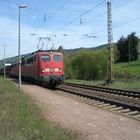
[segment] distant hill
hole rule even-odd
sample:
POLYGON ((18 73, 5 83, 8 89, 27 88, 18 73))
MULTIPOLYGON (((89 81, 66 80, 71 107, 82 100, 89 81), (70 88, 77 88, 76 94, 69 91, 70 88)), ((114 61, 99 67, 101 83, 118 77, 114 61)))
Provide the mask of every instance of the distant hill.
POLYGON ((73 54, 78 53, 84 51, 94 51, 104 49, 107 47, 107 44, 103 44, 105 45, 96 46, 98 47, 84 48, 84 47, 73 49, 66 49, 60 50, 65 54, 73 54))

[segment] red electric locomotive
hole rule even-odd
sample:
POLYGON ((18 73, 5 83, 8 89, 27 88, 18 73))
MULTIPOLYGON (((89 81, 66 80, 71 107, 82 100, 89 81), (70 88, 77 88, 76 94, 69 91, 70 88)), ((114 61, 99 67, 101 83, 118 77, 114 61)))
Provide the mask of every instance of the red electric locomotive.
MULTIPOLYGON (((21 65, 21 73, 22 79, 30 81, 35 82, 42 84, 46 84, 46 85, 54 87, 62 82, 63 82, 64 78, 64 71, 63 60, 63 56, 62 54, 58 52, 46 51, 37 51, 22 58, 21 65)), ((16 63, 11 66, 11 68, 10 75, 18 77, 18 67, 17 63, 16 63)))

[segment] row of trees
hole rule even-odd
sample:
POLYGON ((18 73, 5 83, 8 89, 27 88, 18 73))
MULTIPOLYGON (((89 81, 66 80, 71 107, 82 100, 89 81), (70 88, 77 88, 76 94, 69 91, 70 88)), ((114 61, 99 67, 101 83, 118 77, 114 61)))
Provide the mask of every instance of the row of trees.
POLYGON ((139 45, 138 47, 139 42, 139 38, 137 37, 135 32, 133 32, 126 37, 124 37, 122 36, 117 43, 117 48, 119 53, 118 56, 118 61, 121 62, 125 62, 130 61, 137 60, 139 55, 139 45))

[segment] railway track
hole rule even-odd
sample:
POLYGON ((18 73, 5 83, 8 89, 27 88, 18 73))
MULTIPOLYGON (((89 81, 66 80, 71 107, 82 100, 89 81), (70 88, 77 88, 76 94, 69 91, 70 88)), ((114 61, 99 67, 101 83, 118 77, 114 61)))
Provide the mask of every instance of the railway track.
POLYGON ((90 86, 79 84, 67 83, 63 83, 63 84, 57 87, 57 89, 62 91, 66 92, 67 96, 71 96, 73 99, 73 97, 83 101, 89 104, 95 105, 105 109, 117 112, 117 113, 122 114, 126 116, 128 116, 137 120, 140 120, 140 92, 131 91, 125 90, 114 89, 102 87, 94 86, 90 86))
POLYGON ((126 90, 116 89, 109 88, 96 86, 84 85, 80 84, 66 83, 66 82, 62 84, 65 85, 76 87, 83 88, 96 91, 102 92, 106 93, 120 95, 125 96, 128 97, 126 96, 134 98, 139 98, 140 100, 140 92, 126 90))

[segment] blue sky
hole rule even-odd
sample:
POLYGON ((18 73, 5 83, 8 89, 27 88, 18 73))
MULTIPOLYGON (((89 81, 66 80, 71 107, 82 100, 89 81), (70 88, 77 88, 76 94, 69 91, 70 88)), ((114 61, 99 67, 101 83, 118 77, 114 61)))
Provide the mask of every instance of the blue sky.
MULTIPOLYGON (((4 43, 6 46, 6 57, 14 56, 18 54, 17 47, 18 49, 18 4, 27 4, 27 9, 21 9, 21 54, 30 53, 36 50, 39 37, 50 37, 54 44, 54 48, 57 49, 61 45, 66 49, 84 47, 95 47, 107 43, 107 23, 106 6, 107 1, 99 0, 38 0, 0 0, 0 59, 4 58, 3 57, 3 49, 4 43), (96 36, 96 38, 83 37, 84 33, 90 36, 96 36), (83 13, 93 8, 94 9, 83 15, 83 13), (102 3, 100 6, 96 7, 101 1, 102 3), (37 34, 33 36, 29 34, 37 34)), ((126 36, 130 33, 134 31, 140 37, 140 0, 112 0, 112 7, 113 29, 113 41, 116 42, 122 35, 126 36)), ((51 42, 48 46, 49 50, 51 46, 51 42)))

